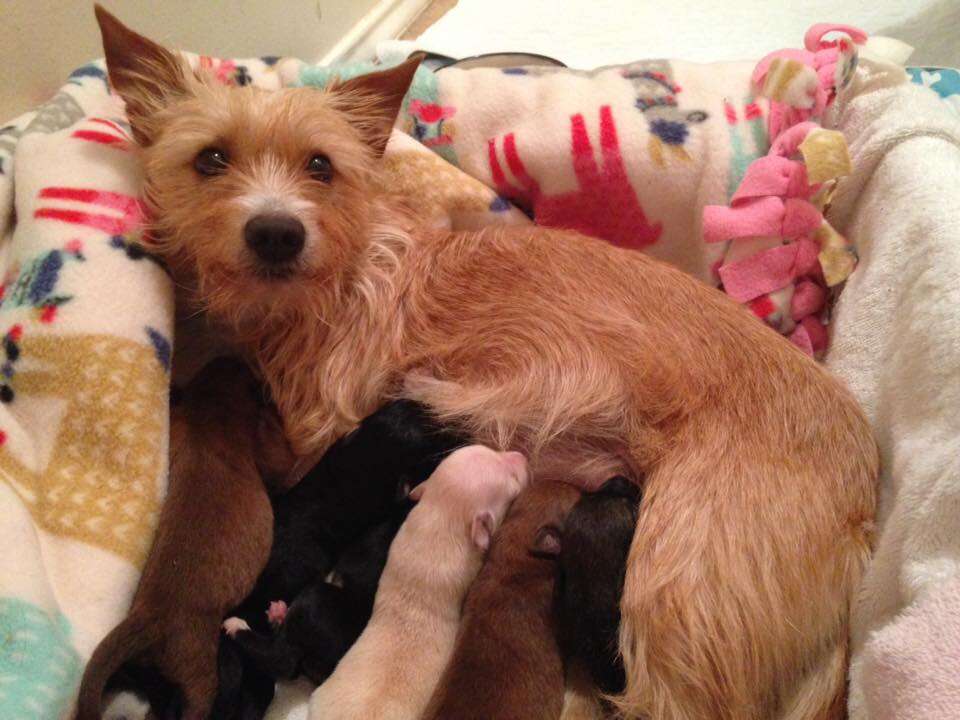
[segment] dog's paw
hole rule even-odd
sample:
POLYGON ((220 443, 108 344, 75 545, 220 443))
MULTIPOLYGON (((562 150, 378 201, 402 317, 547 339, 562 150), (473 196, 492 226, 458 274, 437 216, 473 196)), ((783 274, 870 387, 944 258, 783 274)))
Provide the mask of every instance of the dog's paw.
POLYGON ((280 600, 271 602, 266 612, 267 614, 268 621, 271 625, 278 626, 284 622, 288 609, 287 605, 284 601, 280 600))
POLYGON ((223 622, 222 627, 226 634, 231 638, 235 637, 236 633, 242 631, 249 631, 250 627, 246 621, 237 617, 231 617, 223 622))

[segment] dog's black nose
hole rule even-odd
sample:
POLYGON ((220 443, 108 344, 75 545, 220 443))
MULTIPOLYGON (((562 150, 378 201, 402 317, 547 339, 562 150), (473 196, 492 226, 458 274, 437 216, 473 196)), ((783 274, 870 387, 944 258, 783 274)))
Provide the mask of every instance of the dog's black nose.
POLYGON ((275 264, 286 263, 296 258, 304 248, 306 232, 302 223, 293 216, 278 214, 257 215, 248 221, 244 228, 244 235, 247 245, 265 263, 275 264))

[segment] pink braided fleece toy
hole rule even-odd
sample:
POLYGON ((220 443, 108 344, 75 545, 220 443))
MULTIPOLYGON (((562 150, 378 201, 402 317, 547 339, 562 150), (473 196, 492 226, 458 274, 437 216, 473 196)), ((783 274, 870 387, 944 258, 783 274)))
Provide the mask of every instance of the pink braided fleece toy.
POLYGON ((858 29, 843 25, 819 24, 810 28, 805 37, 806 50, 786 49, 769 54, 755 68, 752 79, 770 103, 768 125, 771 147, 767 155, 751 163, 729 206, 706 206, 703 217, 704 241, 710 243, 733 241, 717 271, 727 293, 739 302, 748 303, 753 312, 784 334, 811 356, 826 349, 827 337, 824 321, 828 289, 844 281, 855 265, 855 255, 847 243, 822 216, 837 178, 851 172, 846 147, 842 134, 824 129, 816 122, 850 79, 856 66, 856 44, 864 44, 867 35, 858 29), (844 34, 838 41, 825 41, 824 36, 835 31, 844 34))

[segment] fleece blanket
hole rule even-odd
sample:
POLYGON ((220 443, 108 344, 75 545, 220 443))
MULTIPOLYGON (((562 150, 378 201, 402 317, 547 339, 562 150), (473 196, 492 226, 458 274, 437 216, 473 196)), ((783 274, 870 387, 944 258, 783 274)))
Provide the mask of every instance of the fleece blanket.
MULTIPOLYGON (((498 191, 500 208, 520 207, 540 225, 574 229, 625 248, 644 251, 721 288, 811 355, 825 348, 824 314, 830 288, 840 284, 856 263, 843 238, 824 222, 821 213, 832 181, 849 170, 844 137, 822 130, 816 122, 837 91, 847 83, 865 34, 845 26, 817 25, 804 38, 805 50, 779 52, 758 63, 699 64, 679 61, 651 60, 587 71, 553 67, 446 68, 422 78, 407 100, 400 127, 460 169, 498 191), (845 33, 839 42, 825 37, 837 31, 845 33), (822 252, 828 243, 835 245, 830 259, 822 252), (799 123, 799 134, 786 132, 799 123)), ((306 84, 325 84, 329 74, 307 69, 298 80, 306 84)))
POLYGON ((833 222, 856 241, 861 262, 835 306, 832 344, 826 364, 849 384, 873 423, 881 451, 882 474, 876 551, 854 611, 850 701, 851 720, 946 720, 960 717, 960 384, 960 210, 956 201, 960 170, 960 79, 956 70, 920 68, 910 70, 914 85, 891 84, 884 69, 863 67, 858 78, 859 92, 848 101, 837 103, 835 122, 848 138, 855 171, 838 188, 830 214, 833 222))
MULTIPOLYGON (((140 245, 139 171, 133 158, 121 101, 109 92, 102 61, 79 68, 52 101, 0 129, 0 266, 4 278, 0 325, 4 356, 0 371, 0 490, 4 506, 0 535, 11 549, 0 560, 0 718, 60 718, 68 714, 84 659, 126 610, 152 536, 165 488, 167 394, 173 346, 172 286, 163 268, 140 245)), ((658 255, 714 285, 730 245, 726 241, 704 248, 700 222, 706 205, 725 206, 736 194, 750 162, 770 150, 766 133, 770 107, 751 84, 752 63, 714 68, 656 61, 594 72, 539 76, 535 70, 481 71, 467 79, 420 70, 405 107, 386 154, 387 182, 429 224, 456 229, 537 221, 585 230, 609 241, 658 255)), ((289 59, 265 58, 241 61, 187 56, 226 83, 271 87, 326 84, 332 71, 289 59)), ((277 705, 304 709, 287 690, 277 705)), ((358 66, 334 71, 344 77, 371 69, 358 66)), ((776 322, 793 320, 783 312, 776 322)))

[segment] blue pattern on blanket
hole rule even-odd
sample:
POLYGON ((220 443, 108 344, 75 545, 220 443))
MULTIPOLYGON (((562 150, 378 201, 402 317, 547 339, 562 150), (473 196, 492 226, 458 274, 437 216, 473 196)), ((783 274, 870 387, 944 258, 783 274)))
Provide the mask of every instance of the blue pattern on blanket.
POLYGON ((960 114, 960 70, 948 68, 928 67, 910 67, 907 71, 913 83, 927 87, 941 96, 954 111, 960 114))
POLYGON ((0 598, 0 716, 6 720, 41 720, 59 717, 72 696, 79 675, 80 659, 70 642, 71 631, 70 624, 60 612, 52 616, 32 604, 16 598, 0 598))

